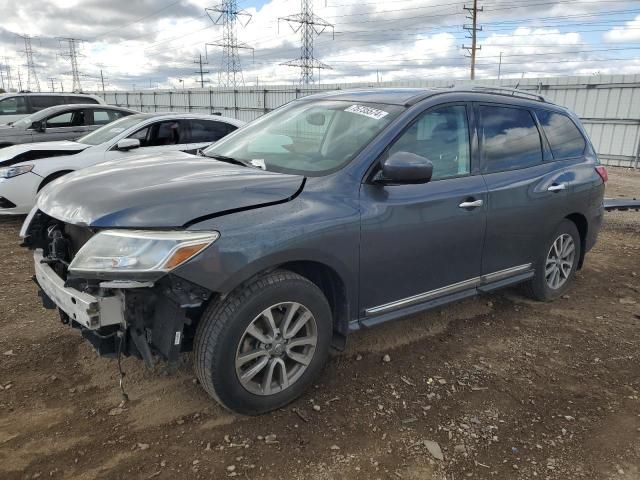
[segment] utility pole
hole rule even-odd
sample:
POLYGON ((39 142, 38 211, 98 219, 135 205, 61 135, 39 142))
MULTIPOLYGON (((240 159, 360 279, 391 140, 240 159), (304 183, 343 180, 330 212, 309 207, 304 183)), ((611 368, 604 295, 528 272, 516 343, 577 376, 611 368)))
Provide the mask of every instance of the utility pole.
POLYGON ((48 78, 48 79, 50 83, 52 93, 53 92, 55 92, 55 86, 54 82, 58 79, 51 77, 48 78))
POLYGON ((81 74, 78 67, 78 57, 81 56, 78 51, 78 48, 82 40, 76 38, 72 38, 59 38, 61 44, 66 44, 67 50, 59 55, 69 59, 71 65, 72 85, 72 91, 77 92, 82 92, 82 87, 80 81, 81 74))
POLYGON ((32 37, 26 34, 18 35, 18 37, 22 38, 24 42, 24 51, 26 59, 27 77, 26 89, 30 91, 35 90, 39 92, 41 91, 39 81, 36 72, 35 63, 33 59, 33 53, 31 41, 32 37))
POLYGON ((17 71, 18 79, 18 85, 20 93, 22 90, 23 92, 21 77, 20 70, 17 71))
POLYGON ((100 69, 100 74, 103 97, 105 94, 105 85, 104 80, 103 71, 104 70, 100 69))
POLYGON ((63 83, 64 82, 60 81, 61 92, 64 92, 64 88, 63 83))
POLYGON ((503 52, 500 52, 499 58, 498 75, 498 80, 500 80, 501 76, 501 70, 502 56, 503 52))
POLYGON ((199 70, 195 73, 199 73, 200 79, 199 81, 201 88, 204 88, 204 84, 205 82, 209 82, 209 80, 204 81, 204 74, 208 74, 211 72, 207 71, 203 71, 203 64, 207 64, 209 62, 204 61, 204 62, 201 54, 199 54, 199 59, 192 62, 199 65, 199 70))
MULTIPOLYGON (((222 24, 223 28, 223 41, 206 44, 205 48, 210 45, 222 48, 222 60, 221 69, 219 73, 219 85, 225 87, 230 87, 234 88, 244 85, 244 81, 240 62, 239 49, 247 49, 253 52, 253 48, 237 40, 237 27, 236 25, 239 18, 241 25, 245 26, 251 21, 252 15, 237 6, 238 0, 222 0, 222 3, 210 8, 205 9, 206 13, 214 24, 222 24)), ((208 53, 205 54, 208 59, 208 53)))
POLYGON ((464 6, 463 9, 470 13, 470 16, 465 17, 472 21, 472 25, 464 24, 463 29, 469 31, 472 42, 471 46, 467 46, 463 45, 463 49, 468 49, 471 59, 470 80, 475 80, 475 72, 476 54, 477 50, 481 50, 481 46, 477 46, 477 32, 482 31, 482 27, 478 27, 477 20, 478 13, 483 11, 482 7, 478 8, 477 4, 477 0, 473 0, 473 7, 464 6))
POLYGON ((287 22, 295 33, 301 32, 301 50, 299 58, 280 64, 283 65, 297 67, 301 69, 300 84, 305 85, 314 83, 313 73, 313 69, 317 68, 319 74, 321 69, 331 69, 330 66, 321 62, 314 57, 314 37, 323 33, 327 28, 331 28, 334 32, 334 26, 323 19, 315 15, 313 11, 313 0, 301 0, 301 12, 290 16, 279 18, 278 21, 282 20, 287 22))

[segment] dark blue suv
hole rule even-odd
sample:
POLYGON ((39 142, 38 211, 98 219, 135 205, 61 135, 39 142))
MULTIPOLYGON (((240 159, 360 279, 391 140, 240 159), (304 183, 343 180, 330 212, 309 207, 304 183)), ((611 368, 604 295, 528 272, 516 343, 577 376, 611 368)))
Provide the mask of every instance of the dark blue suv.
POLYGON ((596 240, 603 215, 603 193, 607 175, 575 114, 536 95, 511 90, 473 88, 465 90, 379 89, 332 92, 298 99, 243 127, 194 157, 179 153, 141 156, 77 171, 45 187, 22 229, 25 245, 34 250, 36 274, 45 306, 59 309, 63 322, 77 328, 104 355, 136 355, 150 365, 159 359, 175 363, 181 352, 193 350, 196 374, 205 390, 227 408, 251 415, 281 407, 299 396, 320 373, 332 345, 342 349, 350 332, 520 282, 535 299, 546 301, 562 296, 596 240))

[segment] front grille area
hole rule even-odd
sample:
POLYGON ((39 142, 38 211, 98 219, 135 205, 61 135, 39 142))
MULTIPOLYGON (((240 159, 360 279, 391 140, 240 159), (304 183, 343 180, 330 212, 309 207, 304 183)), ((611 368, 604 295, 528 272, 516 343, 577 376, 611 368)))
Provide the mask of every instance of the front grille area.
POLYGON ((7 208, 5 209, 11 208, 15 208, 16 206, 16 204, 15 204, 9 200, 3 197, 0 197, 0 208, 7 208))

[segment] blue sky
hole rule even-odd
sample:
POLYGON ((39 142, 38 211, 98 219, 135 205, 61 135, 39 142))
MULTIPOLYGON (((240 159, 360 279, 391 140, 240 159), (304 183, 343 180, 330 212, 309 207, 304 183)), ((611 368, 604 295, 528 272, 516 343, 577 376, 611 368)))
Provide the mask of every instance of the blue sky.
MULTIPOLYGON (((222 41, 222 27, 213 23, 204 11, 214 3, 201 0, 22 0, 0 19, 0 69, 7 78, 7 65, 15 87, 18 71, 25 78, 23 43, 16 33, 33 34, 34 59, 41 84, 52 78, 68 87, 70 65, 58 54, 63 53, 57 37, 73 36, 82 38, 80 66, 86 88, 95 88, 101 68, 107 78, 107 87, 122 89, 178 86, 195 87, 197 79, 195 60, 201 54, 207 57, 207 85, 216 85, 221 67, 221 48, 211 45, 222 41)), ((640 2, 621 0, 485 0, 478 3, 485 9, 479 15, 480 32, 477 71, 478 78, 496 77, 502 51, 501 75, 508 77, 640 73, 640 2)), ((470 43, 462 27, 466 22, 463 0, 397 0, 390 2, 371 0, 316 0, 313 4, 315 14, 334 25, 335 37, 330 29, 315 39, 314 57, 333 68, 319 71, 322 82, 340 83, 344 82, 433 78, 454 80, 469 77, 469 60, 461 46, 470 43)), ((240 0, 238 4, 253 16, 250 23, 236 28, 240 44, 254 49, 240 49, 244 80, 248 84, 295 84, 300 78, 299 69, 281 65, 300 56, 300 35, 277 19, 300 12, 300 0, 240 0)))

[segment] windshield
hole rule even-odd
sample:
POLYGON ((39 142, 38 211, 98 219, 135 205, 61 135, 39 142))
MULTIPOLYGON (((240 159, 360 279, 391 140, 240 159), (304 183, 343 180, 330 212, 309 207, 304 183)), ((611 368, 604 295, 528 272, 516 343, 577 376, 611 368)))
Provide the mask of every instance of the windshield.
POLYGON ((342 101, 319 100, 295 102, 266 115, 229 136, 222 139, 205 150, 204 155, 214 157, 226 157, 242 163, 249 163, 271 171, 316 176, 329 173, 342 167, 350 161, 380 132, 402 111, 403 107, 391 105, 342 101))
POLYGON ((89 145, 98 145, 112 140, 126 130, 146 120, 146 117, 141 117, 134 115, 125 117, 110 123, 94 131, 93 132, 78 139, 77 142, 89 145))

